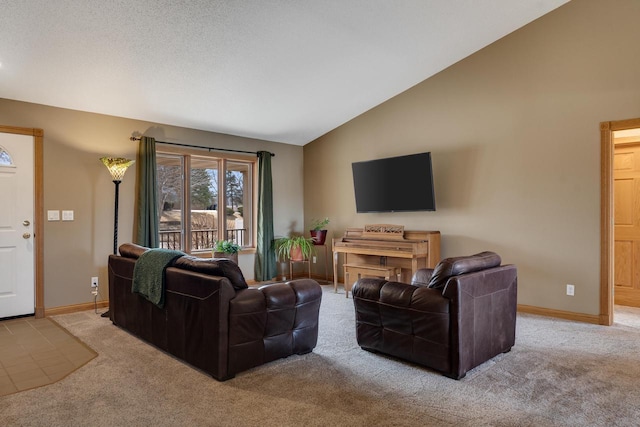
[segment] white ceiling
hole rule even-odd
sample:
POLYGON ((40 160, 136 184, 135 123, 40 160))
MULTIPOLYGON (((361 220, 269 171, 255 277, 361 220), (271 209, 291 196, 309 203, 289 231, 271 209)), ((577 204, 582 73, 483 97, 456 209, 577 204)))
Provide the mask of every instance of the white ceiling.
POLYGON ((0 97, 42 104, 299 145, 309 142, 559 6, 568 0, 129 0, 0 0, 0 97))

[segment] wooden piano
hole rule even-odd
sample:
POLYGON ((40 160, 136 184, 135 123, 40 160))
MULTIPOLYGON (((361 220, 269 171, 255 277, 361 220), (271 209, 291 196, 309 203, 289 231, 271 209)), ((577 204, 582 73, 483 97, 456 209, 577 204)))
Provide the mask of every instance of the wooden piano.
POLYGON ((400 281, 409 283, 413 274, 420 268, 434 268, 440 259, 440 231, 405 231, 403 226, 384 224, 367 225, 363 228, 348 228, 342 238, 332 238, 334 289, 337 293, 339 253, 344 253, 343 263, 345 271, 345 291, 347 295, 353 283, 362 275, 379 276, 380 266, 395 267, 399 274, 400 281), (351 268, 359 274, 350 275, 348 270, 351 268), (367 274, 368 269, 372 274, 367 274))

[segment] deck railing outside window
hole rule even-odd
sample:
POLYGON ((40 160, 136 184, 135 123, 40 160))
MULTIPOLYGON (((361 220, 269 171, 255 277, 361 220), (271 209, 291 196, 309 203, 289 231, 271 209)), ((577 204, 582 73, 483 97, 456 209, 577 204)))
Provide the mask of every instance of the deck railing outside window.
MULTIPOLYGON (((218 231, 217 229, 206 229, 204 230, 192 230, 191 235, 191 246, 193 251, 211 250, 217 239, 218 231)), ((181 238, 182 232, 179 230, 175 230, 171 231, 160 231, 160 248, 181 250, 181 238)), ((244 243, 245 229, 228 229, 226 240, 230 240, 242 246, 244 243)))

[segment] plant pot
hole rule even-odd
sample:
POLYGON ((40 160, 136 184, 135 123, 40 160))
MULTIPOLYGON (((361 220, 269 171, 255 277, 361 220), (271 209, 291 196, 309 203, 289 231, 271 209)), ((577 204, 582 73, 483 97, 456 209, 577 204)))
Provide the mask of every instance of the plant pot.
POLYGON ((290 259, 293 261, 303 261, 304 259, 301 248, 299 247, 294 247, 296 248, 291 248, 290 253, 290 259))
POLYGON ((310 230, 311 237, 313 240, 313 244, 316 245, 324 245, 326 240, 327 230, 310 230))
POLYGON ((238 264, 238 255, 237 253, 233 253, 215 252, 214 250, 213 254, 213 258, 225 258, 230 260, 237 264, 238 264))

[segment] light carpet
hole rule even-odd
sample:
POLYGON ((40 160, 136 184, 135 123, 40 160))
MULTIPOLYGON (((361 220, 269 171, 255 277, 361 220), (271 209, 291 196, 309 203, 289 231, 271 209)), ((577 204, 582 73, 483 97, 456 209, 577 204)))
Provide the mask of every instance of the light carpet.
POLYGON ((501 355, 471 371, 458 382, 428 369, 361 350, 356 344, 353 302, 341 293, 335 294, 331 286, 323 286, 318 347, 310 354, 282 359, 237 375, 234 379, 221 383, 126 333, 92 311, 56 316, 56 320, 98 352, 99 356, 64 379, 54 384, 0 398, 0 425, 31 426, 91 425, 96 426, 498 426, 637 426, 640 419, 640 388, 636 386, 640 375, 640 310, 616 307, 616 325, 609 327, 580 323, 525 314, 518 314, 516 345, 510 353, 501 355))

